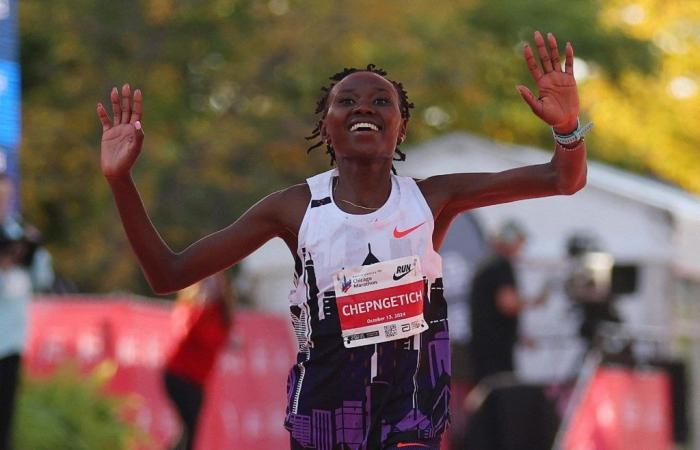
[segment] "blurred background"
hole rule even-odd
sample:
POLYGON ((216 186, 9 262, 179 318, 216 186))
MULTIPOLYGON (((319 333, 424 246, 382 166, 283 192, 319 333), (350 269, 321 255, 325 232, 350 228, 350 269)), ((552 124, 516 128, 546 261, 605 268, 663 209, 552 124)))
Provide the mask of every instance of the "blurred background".
MULTIPOLYGON (((171 340, 171 301, 153 299, 126 241, 107 186, 99 170, 100 127, 94 111, 97 101, 108 103, 109 90, 126 82, 143 90, 145 145, 134 175, 155 225, 175 250, 230 223, 262 196, 328 168, 328 156, 317 150, 306 155, 306 140, 317 119, 313 112, 327 77, 344 68, 375 63, 404 85, 414 105, 404 148, 408 161, 396 165, 400 174, 420 177, 454 171, 491 171, 548 161, 552 146, 551 131, 534 117, 515 89, 516 84, 533 85, 520 52, 534 30, 553 31, 560 43, 573 42, 583 121, 596 123, 587 140, 591 163, 587 188, 573 197, 544 199, 486 208, 458 218, 442 251, 454 346, 455 397, 450 445, 458 448, 479 409, 466 400, 473 387, 469 364, 469 290, 476 267, 489 250, 489 239, 506 220, 518 221, 528 238, 516 266, 523 295, 534 296, 545 283, 548 287, 548 302, 519 316, 521 338, 515 355, 517 386, 535 386, 555 413, 557 423, 542 427, 550 446, 571 449, 700 449, 700 279, 700 15, 700 2, 687 0, 528 1, 502 0, 407 1, 189 0, 21 0, 0 0, 0 141, 3 168, 15 187, 10 210, 42 233, 34 244, 52 256, 54 280, 32 303, 24 363, 28 380, 19 394, 17 448, 161 448, 179 429, 156 380, 171 340), (114 413, 114 422, 123 423, 124 442, 113 447, 80 447, 68 436, 48 444, 26 443, 36 420, 59 437, 62 427, 37 414, 51 397, 77 377, 71 370, 94 382, 72 387, 114 413), (580 331, 594 303, 615 313, 595 320, 595 342, 580 331)), ((285 374, 295 355, 285 308, 293 266, 283 243, 273 241, 228 274, 240 297, 241 311, 233 325, 234 345, 223 353, 213 381, 227 406, 205 406, 212 442, 237 442, 237 448, 276 448, 287 443, 283 428, 285 374), (266 378, 250 392, 270 392, 269 408, 239 402, 244 394, 232 388, 249 369, 266 378), (269 436, 269 447, 238 441, 243 436, 269 436), (254 343, 260 337, 286 343, 254 343), (253 349, 270 347, 264 358, 253 349)), ((543 447, 490 447, 485 442, 468 448, 547 448, 543 447)), ((208 443, 199 448, 235 448, 208 443)))

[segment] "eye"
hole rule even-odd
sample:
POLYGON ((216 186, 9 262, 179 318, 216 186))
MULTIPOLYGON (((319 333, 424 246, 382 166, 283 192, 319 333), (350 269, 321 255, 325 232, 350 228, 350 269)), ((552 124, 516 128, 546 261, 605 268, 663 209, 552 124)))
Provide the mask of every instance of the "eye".
POLYGON ((388 98, 384 97, 380 97, 376 99, 375 100, 375 104, 382 105, 387 105, 391 103, 391 100, 388 98))
POLYGON ((339 104, 346 105, 350 105, 354 104, 354 99, 345 97, 347 98, 340 98, 338 101, 339 104))

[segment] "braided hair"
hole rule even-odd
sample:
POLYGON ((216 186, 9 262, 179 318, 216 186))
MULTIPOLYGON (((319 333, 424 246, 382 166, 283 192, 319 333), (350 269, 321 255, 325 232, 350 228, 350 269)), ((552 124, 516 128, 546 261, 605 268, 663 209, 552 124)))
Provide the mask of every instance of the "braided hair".
MULTIPOLYGON (((308 140, 318 139, 319 140, 307 148, 307 153, 316 148, 320 147, 324 144, 323 140, 319 138, 323 121, 328 107, 328 98, 333 87, 339 82, 351 74, 358 72, 371 72, 381 76, 390 81, 396 90, 400 100, 400 109, 401 117, 407 121, 410 117, 410 109, 414 108, 414 104, 409 102, 407 93, 402 84, 402 83, 386 78, 387 72, 380 68, 376 68, 375 64, 368 64, 365 69, 351 68, 346 68, 328 78, 332 81, 331 85, 320 87, 323 94, 317 102, 315 113, 322 115, 311 134, 305 138, 308 140)), ((333 166, 336 160, 334 148, 330 144, 326 143, 326 152, 330 157, 330 165, 333 166)), ((399 148, 397 143, 395 151, 394 161, 405 161, 406 155, 399 148)), ((396 173, 395 169, 392 164, 392 171, 396 173)))

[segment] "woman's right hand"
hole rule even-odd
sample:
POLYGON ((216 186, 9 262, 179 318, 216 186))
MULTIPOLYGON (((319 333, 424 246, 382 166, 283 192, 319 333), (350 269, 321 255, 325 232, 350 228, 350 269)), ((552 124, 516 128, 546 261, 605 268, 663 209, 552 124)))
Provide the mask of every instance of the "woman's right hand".
POLYGON ((111 90, 110 97, 114 119, 110 120, 105 107, 99 102, 97 106, 97 114, 102 124, 103 132, 101 142, 101 169, 106 179, 127 177, 141 151, 144 135, 140 120, 142 115, 142 95, 139 89, 135 90, 132 101, 130 85, 126 84, 122 88, 121 100, 116 87, 111 90))

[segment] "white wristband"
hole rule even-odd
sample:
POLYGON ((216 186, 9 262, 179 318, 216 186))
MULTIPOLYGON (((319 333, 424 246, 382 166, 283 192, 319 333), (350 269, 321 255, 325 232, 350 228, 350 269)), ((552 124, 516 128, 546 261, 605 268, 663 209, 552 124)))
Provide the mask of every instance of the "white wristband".
POLYGON ((554 138, 556 142, 564 146, 573 144, 580 140, 590 131, 593 126, 593 123, 589 123, 581 127, 578 118, 577 121, 577 125, 575 130, 571 133, 565 135, 559 134, 552 127, 552 133, 554 138))

